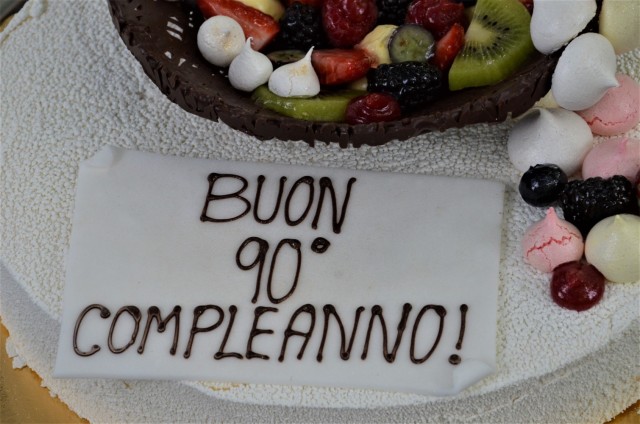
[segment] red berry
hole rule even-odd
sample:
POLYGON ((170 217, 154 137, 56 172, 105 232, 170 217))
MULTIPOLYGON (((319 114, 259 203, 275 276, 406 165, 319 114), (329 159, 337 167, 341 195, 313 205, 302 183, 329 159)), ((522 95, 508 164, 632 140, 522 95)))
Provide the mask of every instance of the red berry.
POLYGON ((603 295, 605 287, 605 278, 595 267, 587 263, 578 261, 565 263, 560 265, 554 269, 551 284, 551 296, 555 303, 562 307, 577 311, 581 311, 589 309, 599 302, 603 295))
POLYGON ((375 0, 325 0, 322 6, 323 24, 325 32, 331 44, 335 47, 345 48, 352 47, 363 39, 374 27, 377 19, 378 12, 375 0))
POLYGON ((449 0, 415 0, 409 7, 407 11, 406 23, 414 23, 422 26, 433 34, 436 39, 442 38, 456 22, 466 28, 468 25, 468 21, 464 11, 464 6, 460 3, 455 3, 449 0))
POLYGON ((346 122, 351 125, 391 121, 401 118, 401 109, 399 103, 393 96, 382 93, 370 93, 365 95, 357 97, 350 102, 347 108, 346 115, 346 122))
POLYGON ((526 7, 530 14, 533 12, 534 2, 534 0, 520 0, 521 3, 526 7))
POLYGON ((253 37, 252 45, 255 50, 260 50, 274 38, 279 31, 279 24, 270 16, 254 8, 248 6, 236 0, 197 0, 198 6, 205 18, 217 15, 227 16, 237 21, 242 28, 246 37, 253 37))
POLYGON ((464 45, 465 39, 465 32, 463 27, 456 22, 447 33, 441 39, 437 41, 435 51, 434 57, 431 62, 442 71, 444 72, 449 70, 455 58, 464 45))
POLYGON ((312 54, 312 64, 322 85, 338 85, 354 81, 366 75, 371 65, 371 59, 364 51, 356 49, 330 49, 326 50, 315 50, 312 54))

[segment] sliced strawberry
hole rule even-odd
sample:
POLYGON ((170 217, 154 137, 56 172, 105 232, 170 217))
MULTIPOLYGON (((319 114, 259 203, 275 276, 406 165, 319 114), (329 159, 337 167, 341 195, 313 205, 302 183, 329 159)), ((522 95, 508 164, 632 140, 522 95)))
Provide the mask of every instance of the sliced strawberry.
POLYGON ((237 21, 242 28, 246 37, 253 37, 252 45, 254 49, 259 50, 269 43, 276 36, 279 31, 279 26, 278 22, 268 15, 260 11, 235 0, 197 0, 198 6, 205 18, 217 15, 222 15, 227 16, 237 21))
POLYGON ((464 45, 465 39, 465 33, 464 29, 460 24, 456 23, 451 28, 441 39, 437 41, 434 56, 431 62, 442 71, 444 72, 448 71, 457 55, 464 45))
POLYGON ((312 63, 315 70, 322 85, 337 85, 352 82, 366 75, 371 65, 371 60, 364 51, 356 49, 328 49, 326 50, 315 50, 312 54, 312 63))

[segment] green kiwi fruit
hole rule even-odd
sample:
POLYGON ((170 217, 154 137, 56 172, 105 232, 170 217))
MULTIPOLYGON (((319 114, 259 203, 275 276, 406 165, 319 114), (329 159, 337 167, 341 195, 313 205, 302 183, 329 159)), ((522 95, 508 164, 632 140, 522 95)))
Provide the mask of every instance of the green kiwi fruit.
POLYGON ((530 14, 519 0, 478 0, 470 25, 465 34, 465 45, 454 61, 449 73, 449 89, 454 90, 495 84, 507 78, 522 65, 535 50, 530 35, 530 14))
POLYGON ((258 105, 283 115, 298 119, 305 120, 329 122, 340 122, 345 120, 346 108, 350 101, 354 98, 363 94, 363 92, 354 90, 344 90, 335 92, 321 93, 319 95, 309 98, 288 98, 278 96, 270 91, 266 85, 257 88, 252 94, 252 98, 258 105))

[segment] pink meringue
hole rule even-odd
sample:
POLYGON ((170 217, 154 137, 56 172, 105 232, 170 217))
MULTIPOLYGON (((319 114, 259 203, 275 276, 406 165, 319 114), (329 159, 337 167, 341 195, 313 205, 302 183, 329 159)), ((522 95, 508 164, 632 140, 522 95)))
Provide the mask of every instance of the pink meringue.
POLYGON ((543 272, 550 273, 559 265, 567 262, 581 260, 584 249, 584 242, 580 231, 572 224, 558 217, 553 207, 549 208, 544 219, 533 224, 526 230, 521 243, 525 261, 535 268, 543 272))
POLYGON ((635 127, 640 121, 640 86, 635 80, 628 76, 623 74, 617 74, 616 76, 619 86, 608 89, 602 99, 591 107, 585 110, 577 112, 587 123, 594 134, 606 136, 618 135, 626 132, 635 127))
POLYGON ((615 175, 623 175, 633 183, 640 169, 640 140, 636 139, 623 137, 619 138, 609 139, 595 146, 587 153, 582 166, 582 175, 583 179, 594 177, 608 178, 615 175))

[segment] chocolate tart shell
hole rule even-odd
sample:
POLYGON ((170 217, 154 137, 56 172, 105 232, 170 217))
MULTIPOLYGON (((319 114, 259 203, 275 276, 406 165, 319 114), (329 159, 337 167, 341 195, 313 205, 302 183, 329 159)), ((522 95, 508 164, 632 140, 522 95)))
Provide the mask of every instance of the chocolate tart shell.
POLYGON ((202 19, 197 11, 189 9, 186 2, 162 0, 108 0, 109 8, 114 23, 124 43, 141 65, 148 76, 169 99, 190 113, 216 121, 220 120, 231 127, 261 139, 302 140, 312 145, 316 142, 337 143, 342 147, 369 145, 381 145, 392 140, 405 140, 424 133, 462 127, 473 124, 497 122, 520 115, 532 107, 534 103, 548 92, 558 55, 546 56, 537 53, 510 78, 494 86, 467 89, 445 95, 422 108, 396 121, 381 123, 350 125, 343 123, 306 121, 286 117, 258 106, 251 100, 250 95, 233 89, 229 83, 224 69, 213 66, 204 60, 197 48, 197 31, 202 19))

